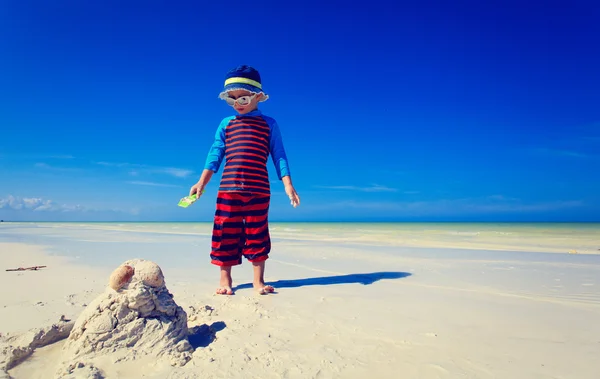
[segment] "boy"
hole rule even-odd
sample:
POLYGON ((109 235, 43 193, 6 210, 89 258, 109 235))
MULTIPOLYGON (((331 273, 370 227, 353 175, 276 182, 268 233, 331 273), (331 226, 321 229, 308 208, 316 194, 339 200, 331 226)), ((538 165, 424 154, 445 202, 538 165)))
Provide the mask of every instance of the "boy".
POLYGON ((262 114, 257 103, 266 101, 269 97, 263 91, 259 72, 251 67, 243 65, 230 71, 226 76, 224 90, 218 95, 237 111, 238 115, 223 119, 217 130, 214 141, 208 155, 203 172, 198 182, 190 190, 190 195, 196 193, 199 197, 225 157, 225 165, 218 192, 216 210, 214 220, 211 253, 211 263, 220 267, 220 287, 216 290, 216 294, 233 295, 231 271, 232 266, 242 264, 242 256, 252 263, 254 272, 253 287, 260 294, 274 293, 274 288, 264 282, 265 262, 271 249, 271 244, 268 226, 268 215, 270 200, 270 187, 267 169, 268 156, 271 155, 279 179, 283 181, 285 191, 294 207, 299 206, 300 199, 292 184, 288 163, 279 128, 275 120, 262 114))

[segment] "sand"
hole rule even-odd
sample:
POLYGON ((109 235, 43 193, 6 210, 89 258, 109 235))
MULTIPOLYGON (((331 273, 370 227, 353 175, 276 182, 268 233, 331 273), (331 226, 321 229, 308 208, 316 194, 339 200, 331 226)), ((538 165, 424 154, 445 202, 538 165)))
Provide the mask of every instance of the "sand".
MULTIPOLYGON (((14 335, 57 322, 61 317, 76 320, 86 306, 106 290, 111 272, 126 259, 140 258, 151 259, 162 267, 167 288, 187 314, 190 342, 194 349, 191 360, 181 368, 148 359, 114 363, 109 353, 99 357, 96 365, 107 378, 394 378, 598 378, 600 348, 600 256, 562 253, 552 248, 531 251, 529 244, 522 250, 511 240, 511 250, 406 246, 390 244, 373 246, 361 243, 304 238, 286 239, 274 231, 274 251, 267 264, 266 278, 278 293, 264 296, 256 295, 251 288, 251 266, 246 262, 233 270, 235 296, 214 295, 217 283, 217 269, 206 261, 207 234, 197 235, 131 231, 85 225, 13 226, 0 230, 0 284, 4 289, 0 306, 0 333, 14 335), (3 269, 46 264, 40 271, 7 272, 3 269)), ((47 378, 60 357, 65 340, 37 349, 30 358, 8 372, 14 378, 47 378)), ((412 235, 419 242, 418 231, 412 235)))

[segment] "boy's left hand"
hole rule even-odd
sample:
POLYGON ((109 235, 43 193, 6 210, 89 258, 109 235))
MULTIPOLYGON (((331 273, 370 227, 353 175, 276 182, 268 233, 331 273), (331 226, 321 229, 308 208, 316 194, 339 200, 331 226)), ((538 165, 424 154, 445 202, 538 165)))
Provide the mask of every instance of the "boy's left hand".
POLYGON ((297 207, 300 203, 300 199, 293 185, 286 185, 285 187, 285 191, 290 200, 293 207, 297 207))

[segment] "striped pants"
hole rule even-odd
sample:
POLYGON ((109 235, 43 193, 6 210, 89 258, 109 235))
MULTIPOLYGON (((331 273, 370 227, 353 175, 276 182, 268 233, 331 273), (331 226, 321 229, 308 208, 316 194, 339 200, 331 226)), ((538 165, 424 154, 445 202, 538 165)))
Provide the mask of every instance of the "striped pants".
POLYGON ((237 192, 219 191, 218 195, 212 235, 211 263, 220 266, 230 266, 242 264, 242 255, 250 262, 259 262, 267 259, 271 248, 271 244, 268 226, 268 215, 270 200, 270 195, 256 194, 237 192))

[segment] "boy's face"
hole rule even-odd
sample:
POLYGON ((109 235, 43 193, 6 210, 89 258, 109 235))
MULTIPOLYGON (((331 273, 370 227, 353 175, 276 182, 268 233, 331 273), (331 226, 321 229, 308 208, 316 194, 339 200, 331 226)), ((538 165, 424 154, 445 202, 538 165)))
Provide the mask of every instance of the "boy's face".
POLYGON ((230 99, 236 100, 242 98, 241 100, 247 100, 246 103, 242 101, 242 105, 238 100, 232 105, 236 111, 240 114, 245 114, 257 109, 258 103, 262 98, 264 94, 255 94, 251 92, 244 90, 232 90, 227 93, 230 99))

